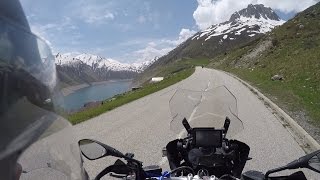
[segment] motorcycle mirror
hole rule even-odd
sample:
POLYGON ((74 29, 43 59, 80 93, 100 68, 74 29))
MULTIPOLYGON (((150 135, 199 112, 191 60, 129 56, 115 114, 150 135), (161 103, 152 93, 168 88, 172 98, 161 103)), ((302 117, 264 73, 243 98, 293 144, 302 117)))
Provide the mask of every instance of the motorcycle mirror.
POLYGON ((308 168, 319 173, 320 173, 320 150, 318 151, 316 151, 313 155, 308 161, 308 168))
POLYGON ((268 178, 269 175, 273 173, 288 169, 289 169, 307 168, 319 173, 320 173, 320 150, 319 150, 312 153, 306 155, 302 157, 297 160, 293 161, 285 166, 271 170, 270 170, 266 173, 265 177, 268 178))
POLYGON ((103 146, 96 142, 92 140, 87 139, 83 139, 78 142, 80 149, 82 153, 87 159, 91 160, 95 160, 103 157, 109 155, 107 150, 103 146))
POLYGON ((107 156, 111 155, 112 156, 121 158, 125 158, 129 159, 124 154, 117 150, 107 145, 97 141, 88 139, 83 139, 78 142, 80 147, 80 149, 83 155, 90 160, 93 160, 101 158, 107 156))
POLYGON ((319 150, 312 153, 306 155, 290 163, 286 166, 289 169, 306 168, 308 168, 317 172, 320 173, 320 150, 319 150))

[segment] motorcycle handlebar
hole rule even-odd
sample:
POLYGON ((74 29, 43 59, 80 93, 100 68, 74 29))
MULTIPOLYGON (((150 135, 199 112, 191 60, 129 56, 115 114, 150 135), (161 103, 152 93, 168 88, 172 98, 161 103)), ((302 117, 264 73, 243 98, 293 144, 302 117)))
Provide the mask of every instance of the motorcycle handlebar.
POLYGON ((187 176, 173 177, 165 178, 165 180, 241 180, 237 178, 232 176, 227 175, 224 177, 218 178, 213 175, 211 176, 205 176, 202 178, 200 178, 200 177, 196 175, 197 176, 193 176, 192 174, 190 174, 187 176), (227 177, 229 177, 228 179, 224 179, 227 177))

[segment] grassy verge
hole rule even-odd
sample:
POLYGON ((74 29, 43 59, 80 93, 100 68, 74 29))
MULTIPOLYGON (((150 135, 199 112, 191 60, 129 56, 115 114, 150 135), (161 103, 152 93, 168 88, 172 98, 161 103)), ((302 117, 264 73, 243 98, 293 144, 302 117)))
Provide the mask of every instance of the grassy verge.
POLYGON ((72 114, 67 117, 69 121, 73 124, 76 124, 97 116, 108 111, 125 104, 133 101, 150 94, 165 88, 178 82, 192 75, 195 69, 190 67, 188 68, 182 69, 176 72, 171 73, 167 74, 167 75, 164 80, 158 83, 152 84, 147 84, 140 89, 135 91, 131 91, 120 95, 115 96, 112 101, 110 101, 106 100, 101 106, 93 108, 87 109, 83 111, 72 114))
POLYGON ((245 59, 245 56, 254 50, 259 42, 255 42, 247 46, 238 49, 225 55, 221 55, 213 60, 209 66, 227 71, 235 74, 242 79, 249 82, 270 98, 282 108, 292 115, 306 114, 312 121, 313 125, 320 127, 320 47, 319 16, 313 17, 312 13, 316 12, 320 12, 320 4, 317 11, 314 10, 306 14, 302 14, 278 28, 277 28, 269 35, 260 40, 260 42, 268 40, 272 40, 272 45, 264 51, 260 53, 253 59, 245 59), (271 77, 277 74, 283 76, 285 80, 279 81, 272 81, 271 77))
MULTIPOLYGON (((226 60, 222 63, 217 65, 209 65, 209 66, 227 71, 232 73, 256 87, 282 108, 292 114, 296 114, 302 112, 307 114, 312 120, 313 124, 320 127, 320 60, 319 62, 320 53, 319 49, 305 49, 300 53, 295 53, 301 44, 302 47, 304 42, 289 41, 284 43, 297 46, 296 48, 284 45, 282 48, 275 48, 263 53, 258 59, 246 68, 235 67, 231 64, 237 59, 241 59, 245 50, 241 49, 233 53, 228 57, 219 57, 226 60), (271 77, 276 74, 284 75, 284 81, 272 81, 271 77)), ((319 38, 318 41, 320 45, 319 38)))
POLYGON ((270 78, 269 73, 257 70, 249 71, 242 70, 236 69, 223 69, 237 75, 240 78, 249 82, 260 90, 266 95, 270 98, 282 108, 294 114, 301 112, 306 112, 308 116, 312 119, 315 125, 320 126, 320 115, 319 108, 320 110, 320 105, 319 101, 320 97, 319 89, 315 89, 312 82, 296 80, 294 81, 271 81, 270 78))

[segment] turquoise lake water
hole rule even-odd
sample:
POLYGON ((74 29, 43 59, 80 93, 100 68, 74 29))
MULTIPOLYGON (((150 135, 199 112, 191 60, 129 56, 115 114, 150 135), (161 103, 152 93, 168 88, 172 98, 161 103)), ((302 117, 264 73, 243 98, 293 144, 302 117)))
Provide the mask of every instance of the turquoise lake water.
POLYGON ((123 93, 129 90, 130 90, 131 81, 111 81, 113 82, 108 82, 101 84, 89 86, 76 91, 64 97, 64 102, 62 105, 64 109, 69 110, 75 110, 81 108, 84 104, 88 102, 99 101, 107 99, 112 97, 115 95, 123 93))

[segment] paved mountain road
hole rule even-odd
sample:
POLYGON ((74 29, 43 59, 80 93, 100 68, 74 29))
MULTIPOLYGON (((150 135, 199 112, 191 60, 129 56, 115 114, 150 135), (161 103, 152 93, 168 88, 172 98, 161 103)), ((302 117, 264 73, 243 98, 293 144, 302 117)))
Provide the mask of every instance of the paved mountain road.
MULTIPOLYGON (((178 86, 184 88, 194 90, 203 90, 213 88, 217 86, 224 85, 237 97, 238 107, 239 118, 244 122, 244 130, 234 137, 248 144, 251 148, 250 155, 253 159, 247 163, 245 170, 251 169, 263 171, 285 164, 303 155, 304 152, 290 134, 276 118, 252 92, 238 81, 225 73, 215 70, 203 68, 197 68, 194 74, 181 82, 160 91, 115 109, 73 127, 74 132, 77 138, 92 138, 107 144, 123 152, 130 152, 134 153, 136 158, 144 162, 144 165, 159 164, 168 171, 168 166, 165 158, 161 158, 161 149, 170 141, 176 138, 178 135, 170 131, 169 124, 171 120, 169 105, 169 101, 178 86)), ((85 160, 85 166, 91 178, 92 178, 110 163, 114 162, 115 158, 108 157, 94 161, 89 161, 85 160)), ((310 176, 314 179, 320 178, 320 176, 310 172, 310 176)))

